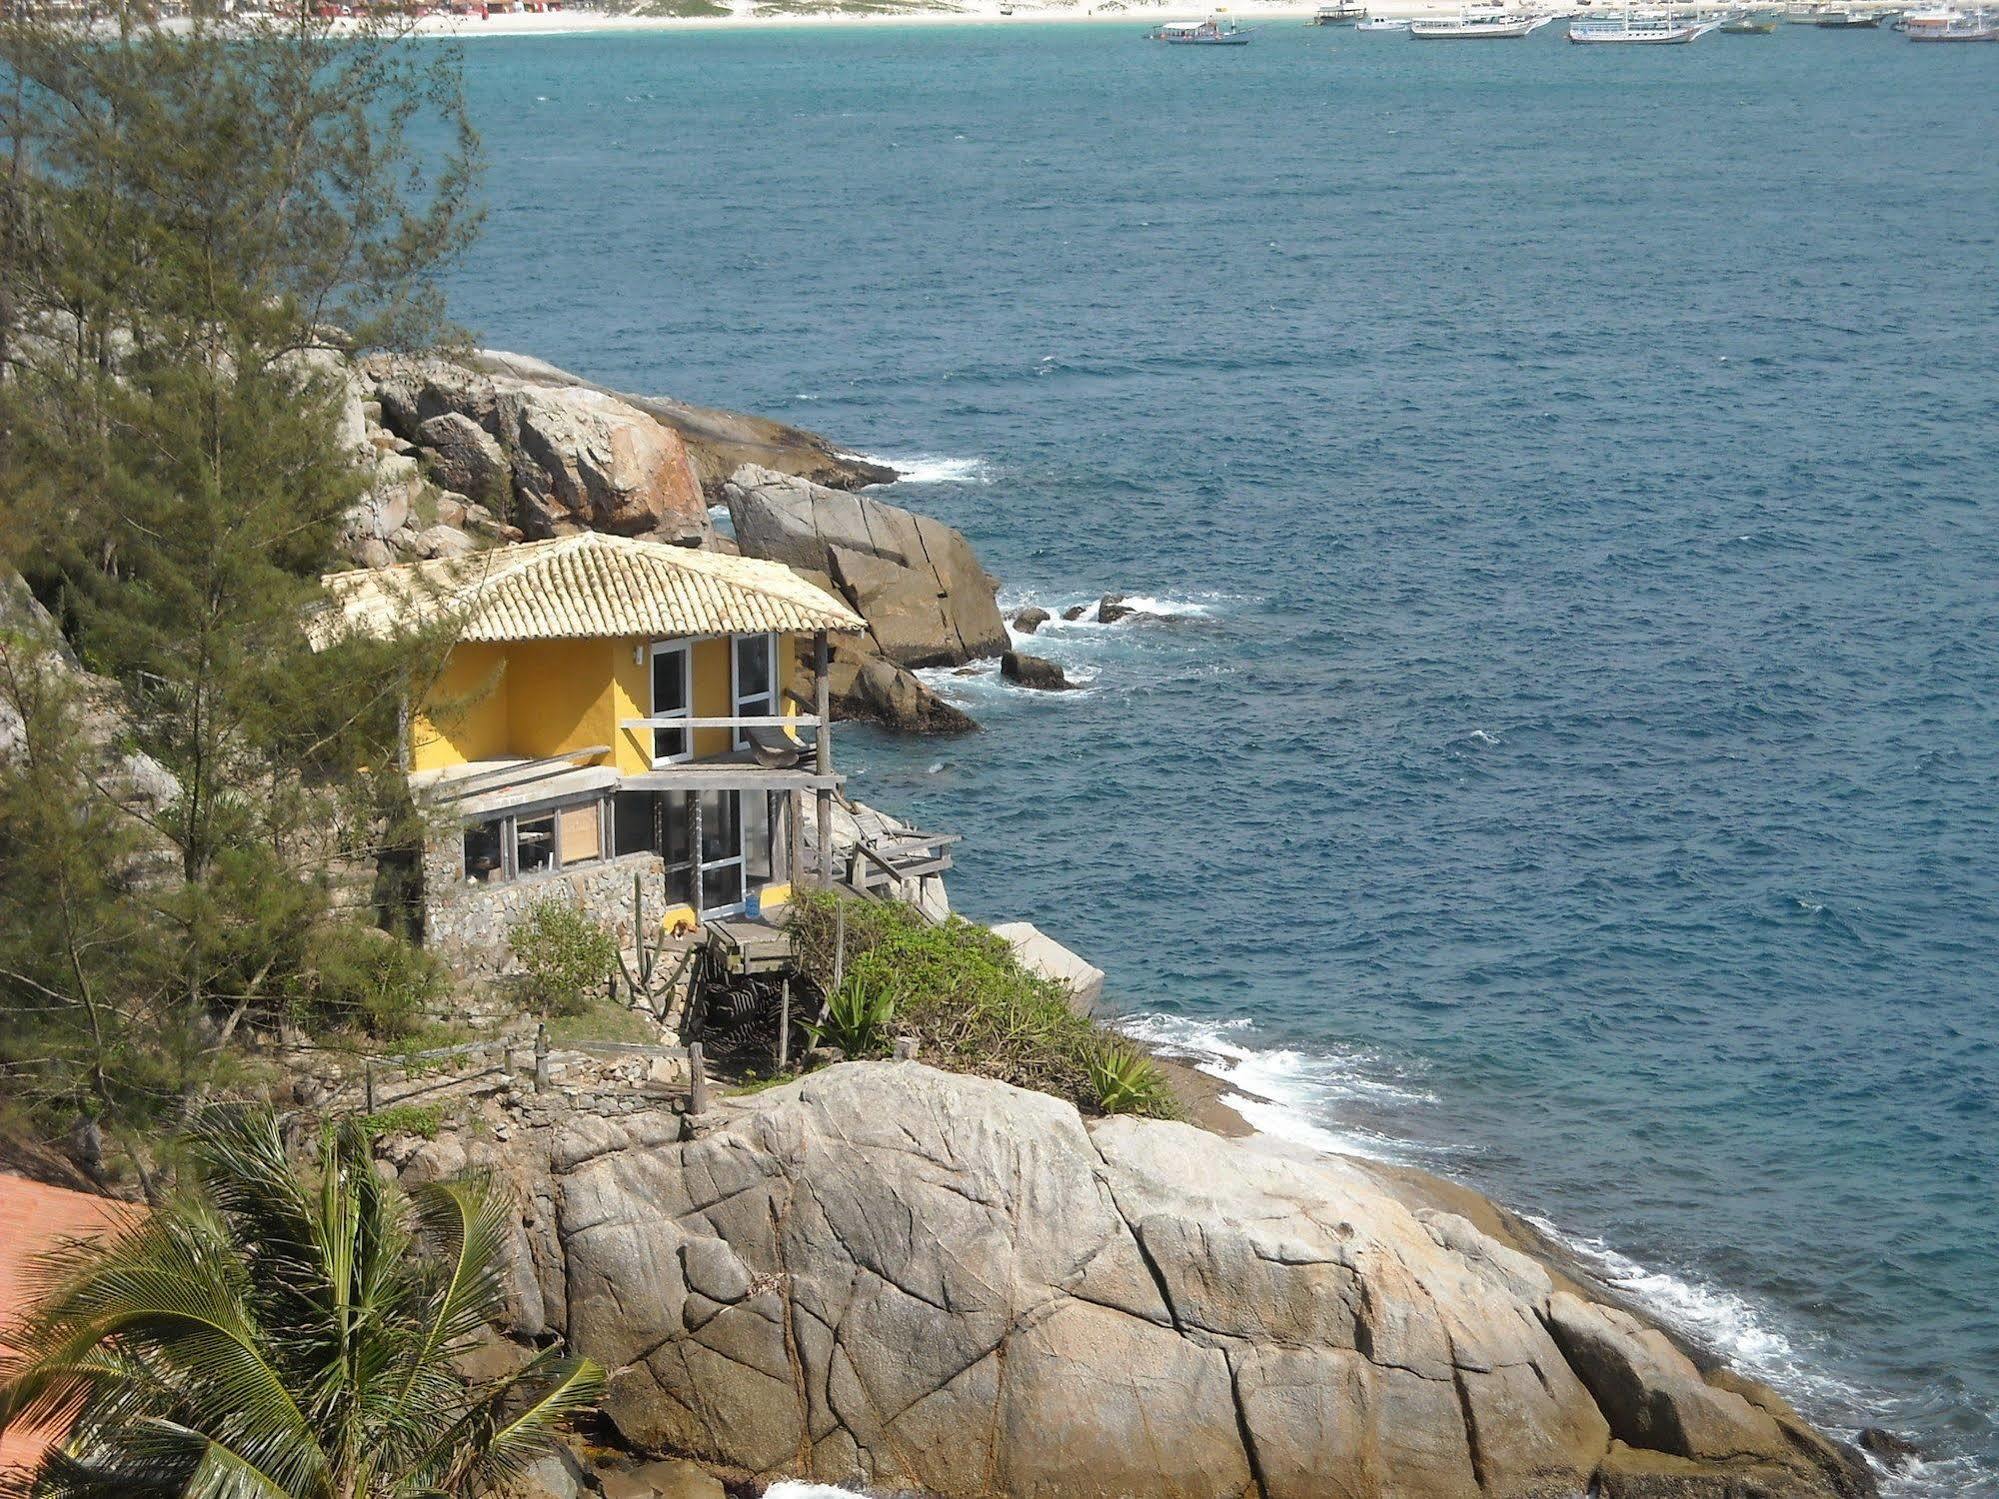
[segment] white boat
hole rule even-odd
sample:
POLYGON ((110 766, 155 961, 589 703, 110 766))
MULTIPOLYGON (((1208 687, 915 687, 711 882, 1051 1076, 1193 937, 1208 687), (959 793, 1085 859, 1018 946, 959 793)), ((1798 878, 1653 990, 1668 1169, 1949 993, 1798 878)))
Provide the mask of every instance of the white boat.
POLYGON ((1329 26, 1359 21, 1366 16, 1366 9, 1360 0, 1337 0, 1337 3, 1319 5, 1308 24, 1316 26, 1329 26))
POLYGON ((1205 21, 1165 22, 1147 34, 1149 39, 1176 45, 1232 46, 1247 45, 1254 29, 1238 27, 1233 20, 1224 21, 1211 17, 1205 21))
POLYGON ((1813 24, 1822 29, 1878 29, 1882 19, 1882 13, 1878 11, 1865 11, 1842 6, 1822 7, 1814 16, 1813 24))
POLYGON ((1413 23, 1407 18, 1396 18, 1367 16, 1356 22, 1356 30, 1365 31, 1408 31, 1413 23))
POLYGON ((1999 13, 1981 9, 1964 12, 1952 12, 1940 21, 1933 20, 1934 12, 1910 12, 1906 29, 1907 39, 1913 42, 1963 43, 1978 42, 1999 42, 1999 13))
POLYGON ((1575 44, 1613 44, 1678 45, 1691 43, 1721 23, 1717 20, 1697 21, 1659 15, 1633 15, 1628 12, 1618 16, 1574 20, 1569 24, 1568 39, 1575 44))
POLYGON ((1521 38, 1553 20, 1553 16, 1528 16, 1499 9, 1464 11, 1457 18, 1449 20, 1415 20, 1410 23, 1410 36, 1419 39, 1500 39, 1521 38))

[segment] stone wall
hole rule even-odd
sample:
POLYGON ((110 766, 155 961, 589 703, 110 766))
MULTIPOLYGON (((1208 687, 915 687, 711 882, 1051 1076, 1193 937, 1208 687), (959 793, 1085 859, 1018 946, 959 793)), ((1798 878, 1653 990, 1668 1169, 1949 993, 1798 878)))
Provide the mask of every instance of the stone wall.
POLYGON ((489 885, 464 882, 458 875, 456 849, 443 840, 445 847, 434 846, 426 860, 426 946, 464 972, 502 972, 511 965, 507 936, 535 904, 552 897, 569 900, 612 931, 624 947, 633 946, 632 897, 634 874, 642 879, 644 907, 648 922, 655 922, 668 905, 662 860, 653 853, 637 853, 569 870, 489 885))

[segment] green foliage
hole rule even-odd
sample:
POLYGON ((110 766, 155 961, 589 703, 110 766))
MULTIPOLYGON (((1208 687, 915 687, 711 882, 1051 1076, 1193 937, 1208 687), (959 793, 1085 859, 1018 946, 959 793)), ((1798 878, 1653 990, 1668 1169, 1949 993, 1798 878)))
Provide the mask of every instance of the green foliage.
MULTIPOLYGON (((1091 1064, 1119 1040, 1076 1009, 1062 987, 1023 969, 1006 943, 985 928, 957 919, 933 928, 904 906, 801 890, 791 920, 806 971, 824 987, 831 986, 836 940, 836 911, 845 909, 846 987, 894 994, 894 1029, 917 1037, 923 1058, 939 1067, 993 1078, 1061 1096, 1092 1112, 1105 1110, 1104 1095, 1091 1074, 1091 1064)), ((1171 1116, 1178 1107, 1163 1081, 1137 1111, 1171 1116)))
POLYGON ((303 974, 303 1007, 310 1019, 358 1025, 372 1037, 394 1040, 408 1037, 448 990, 448 978, 444 967, 430 954, 389 933, 350 922, 334 922, 316 929, 310 937, 303 974))
POLYGON ((1174 1106, 1167 1078, 1155 1062, 1127 1041, 1116 1040, 1106 1043, 1086 1059, 1086 1066, 1099 1110, 1105 1114, 1171 1115, 1174 1106))
POLYGON ((590 1408, 603 1388, 603 1373, 592 1361, 539 1353, 519 1374, 468 1384, 453 1367, 497 1309, 509 1203, 481 1181, 438 1183, 407 1196, 375 1175, 365 1131, 352 1125, 322 1133, 316 1171, 295 1165, 269 1112, 210 1113, 197 1124, 184 1188, 107 1241, 67 1247, 48 1268, 39 1302, 11 1341, 0 1410, 31 1427, 58 1413, 76 1417, 67 1446, 46 1458, 35 1491, 52 1499, 199 1494, 288 1499, 400 1499, 480 1492, 519 1473, 541 1453, 560 1424, 590 1408))
POLYGON ((414 1135, 426 1139, 435 1139, 444 1121, 444 1110, 439 1104, 419 1105, 404 1104, 391 1106, 362 1117, 359 1122, 360 1128, 371 1139, 394 1134, 414 1135))
POLYGON ((509 949, 525 970, 529 1000, 545 1016, 573 1016, 582 1014, 594 998, 605 991, 608 977, 618 963, 618 946, 610 933, 569 901, 551 896, 536 902, 508 934, 509 949))
POLYGON ((860 957, 846 974, 842 985, 829 997, 823 1021, 805 1023, 816 1045, 835 1046, 849 1058, 857 1059, 877 1055, 885 1050, 899 1005, 899 981, 892 955, 878 950, 860 957))
MULTIPOLYGON (((0 1059, 47 1058, 30 1081, 37 1114, 58 1129, 85 1113, 144 1170, 151 1123, 187 1112, 221 1079, 238 1025, 274 1022, 308 987, 333 873, 412 843, 416 820, 398 764, 400 703, 439 655, 439 641, 348 642, 315 653, 300 626, 340 556, 343 517, 370 479, 337 432, 350 393, 337 350, 418 343, 439 331, 438 275, 469 238, 473 148, 450 50, 402 47, 390 20, 335 27, 303 6, 264 16, 156 24, 139 4, 104 8, 12 7, 0 28, 0 393, 0 581, 20 567, 82 667, 111 681, 65 699, 24 644, 0 673, 0 705, 32 724, 33 762, 8 756, 0 779, 0 1059), (130 797, 114 769, 137 752, 174 787, 156 799, 130 797)), ((407 908, 407 885, 378 889, 385 913, 407 908)), ((368 1022, 394 1029, 393 1004, 368 1022)))

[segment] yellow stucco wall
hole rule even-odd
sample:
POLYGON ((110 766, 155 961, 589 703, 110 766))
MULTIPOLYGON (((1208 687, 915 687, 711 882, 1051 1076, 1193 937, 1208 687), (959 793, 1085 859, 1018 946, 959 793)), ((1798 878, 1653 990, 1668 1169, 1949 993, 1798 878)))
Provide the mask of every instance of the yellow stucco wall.
MULTIPOLYGON (((619 728, 620 723, 650 713, 650 641, 628 639, 459 644, 425 707, 412 721, 412 770, 433 770, 482 759, 537 758, 593 745, 612 745, 611 762, 620 774, 636 774, 651 768, 651 734, 619 728)), ((695 641, 692 654, 693 704, 697 717, 726 717, 732 714, 731 640, 712 638, 695 641)), ((732 738, 726 729, 705 729, 696 732, 696 755, 726 754, 732 738)), ((778 638, 779 691, 788 677, 787 664, 799 647, 796 637, 778 638)), ((779 712, 796 717, 796 706, 782 700, 779 712)))
POLYGON ((507 647, 471 642, 454 648, 422 711, 412 716, 411 768, 415 771, 435 770, 475 760, 505 757, 508 750, 508 710, 507 647))
POLYGON ((617 734, 612 685, 613 640, 519 642, 508 645, 508 730, 511 753, 528 759, 594 746, 614 746, 617 734))

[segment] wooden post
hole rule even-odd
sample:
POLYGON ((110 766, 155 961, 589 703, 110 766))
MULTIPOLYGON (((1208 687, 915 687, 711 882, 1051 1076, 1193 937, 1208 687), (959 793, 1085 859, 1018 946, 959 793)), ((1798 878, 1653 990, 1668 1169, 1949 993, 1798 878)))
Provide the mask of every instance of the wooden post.
POLYGON ((842 902, 836 905, 836 950, 834 958, 832 992, 837 992, 842 986, 844 974, 844 957, 846 926, 845 904, 842 902))
MULTIPOLYGON (((830 724, 830 656, 828 632, 822 629, 815 633, 814 646, 816 737, 815 774, 822 777, 832 775, 832 758, 830 724)), ((832 794, 830 786, 823 785, 817 789, 816 806, 818 820, 819 876, 822 885, 830 887, 832 883, 832 835, 831 820, 832 794)))
POLYGON ((791 1022, 791 989, 790 978, 788 974, 782 978, 781 988, 780 1019, 776 1053, 776 1067, 781 1072, 788 1067, 789 1043, 789 1030, 791 1022))
POLYGON ((786 838, 786 878, 796 887, 803 877, 802 862, 802 793, 795 789, 785 794, 786 838))
POLYGON ((702 858, 703 825, 700 792, 687 792, 691 864, 690 871, 690 898, 688 903, 698 924, 701 918, 703 893, 702 858))
POLYGON ((546 1091, 550 1085, 549 1047, 546 1026, 538 1023, 534 1047, 534 1086, 537 1093, 546 1091))
POLYGON ((702 1043, 696 1042, 688 1046, 691 1073, 690 1078, 690 1096, 689 1113, 695 1115, 700 1115, 706 1112, 708 1100, 704 1058, 702 1043))
POLYGON ((376 1090, 374 1066, 372 1060, 366 1064, 364 1071, 365 1107, 367 1113, 372 1114, 376 1111, 376 1090))

